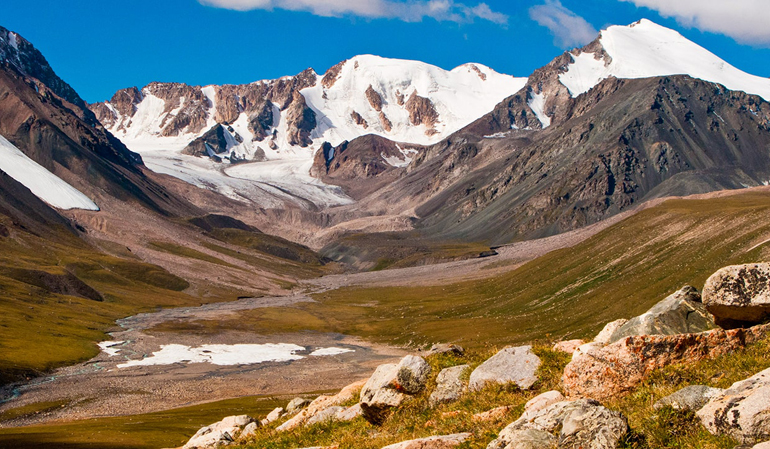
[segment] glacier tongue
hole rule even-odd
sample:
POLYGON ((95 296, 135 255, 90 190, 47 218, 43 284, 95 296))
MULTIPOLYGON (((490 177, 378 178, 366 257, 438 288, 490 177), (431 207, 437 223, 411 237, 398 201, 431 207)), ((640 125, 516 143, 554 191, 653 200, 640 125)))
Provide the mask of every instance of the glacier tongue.
POLYGON ((0 135, 0 169, 18 182, 26 187, 39 198, 55 208, 62 209, 80 209, 98 211, 99 207, 88 197, 42 166, 27 156, 4 137, 0 135))
POLYGON ((689 40, 677 32, 645 19, 629 26, 612 26, 602 32, 599 41, 607 56, 590 53, 572 54, 573 62, 569 67, 567 72, 560 75, 560 80, 569 90, 573 97, 583 94, 610 76, 623 79, 632 79, 674 75, 685 75, 711 82, 721 84, 731 90, 743 91, 770 100, 770 79, 751 75, 736 68, 702 47, 689 40))

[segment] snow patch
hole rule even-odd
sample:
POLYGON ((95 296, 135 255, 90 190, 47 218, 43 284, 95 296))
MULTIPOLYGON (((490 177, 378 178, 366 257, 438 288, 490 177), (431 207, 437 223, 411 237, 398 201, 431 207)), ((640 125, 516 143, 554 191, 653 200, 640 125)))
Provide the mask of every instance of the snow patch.
POLYGON ((27 156, 4 137, 0 135, 0 169, 18 182, 22 184, 39 198, 53 207, 66 210, 71 209, 80 209, 98 211, 99 207, 88 197, 42 166, 27 156))
MULTIPOLYGON (((140 366, 169 365, 179 363, 209 363, 222 366, 257 364, 268 362, 284 362, 304 359, 305 357, 296 353, 306 351, 305 347, 292 344, 278 343, 280 344, 242 344, 228 345, 218 344, 193 347, 177 344, 163 345, 159 351, 153 352, 151 356, 116 365, 119 369, 140 366)), ((353 351, 348 349, 338 348, 320 348, 309 354, 315 356, 324 356, 335 355, 353 351)))
POLYGON ((110 357, 118 355, 120 351, 116 346, 124 345, 125 341, 105 341, 98 343, 98 345, 102 352, 106 353, 110 357))
POLYGON ((402 149, 399 145, 395 145, 401 154, 392 156, 387 156, 383 153, 381 153, 381 157, 390 165, 396 168, 402 168, 406 167, 411 163, 415 156, 418 152, 418 150, 411 148, 402 149))
POLYGON ((530 98, 528 104, 542 125, 543 129, 548 128, 551 124, 551 118, 544 112, 545 106, 545 93, 535 94, 534 92, 530 92, 530 98))

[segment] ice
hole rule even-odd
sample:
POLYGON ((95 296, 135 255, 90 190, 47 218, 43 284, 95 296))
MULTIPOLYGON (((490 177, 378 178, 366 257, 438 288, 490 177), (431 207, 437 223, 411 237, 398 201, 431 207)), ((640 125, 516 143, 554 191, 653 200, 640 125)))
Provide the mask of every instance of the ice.
POLYGON ((66 210, 71 209, 80 209, 98 211, 99 207, 88 197, 42 166, 27 156, 4 137, 0 135, 0 169, 14 179, 26 187, 39 198, 53 207, 66 210))
POLYGON ((339 355, 341 354, 355 352, 354 350, 343 348, 332 347, 328 348, 320 348, 312 352, 309 356, 328 356, 339 355))

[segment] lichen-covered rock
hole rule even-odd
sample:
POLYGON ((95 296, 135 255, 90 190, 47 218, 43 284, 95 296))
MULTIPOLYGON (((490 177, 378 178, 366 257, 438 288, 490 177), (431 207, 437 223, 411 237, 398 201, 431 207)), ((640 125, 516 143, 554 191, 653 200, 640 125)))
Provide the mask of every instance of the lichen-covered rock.
POLYGON ((472 392, 480 390, 490 383, 504 384, 509 383, 514 383, 523 390, 530 389, 538 379, 536 373, 541 363, 540 359, 533 353, 531 346, 505 348, 476 368, 471 375, 469 387, 472 392))
POLYGON ((722 393, 725 390, 701 385, 692 385, 681 389, 674 393, 661 399, 654 404, 654 408, 658 409, 665 406, 669 406, 678 410, 697 411, 707 404, 712 398, 722 393))
POLYGON ((708 313, 701 301, 701 296, 695 288, 690 286, 686 286, 679 290, 658 303, 647 312, 630 320, 618 328, 610 335, 608 343, 613 343, 623 338, 634 335, 672 335, 704 332, 715 328, 713 317, 708 313))
POLYGON ((564 352, 568 354, 573 354, 578 348, 586 343, 585 341, 578 339, 573 339, 575 340, 562 341, 555 344, 552 349, 553 351, 564 352))
POLYGON ((311 426, 317 424, 326 422, 336 420, 337 415, 347 409, 345 407, 337 406, 331 406, 317 413, 306 421, 305 426, 311 426))
POLYGON ((703 301, 708 311, 715 316, 717 324, 725 328, 740 327, 749 324, 758 324, 770 319, 770 263, 758 263, 725 267, 713 274, 706 282, 703 293, 703 301))
POLYGON ((363 415, 366 420, 374 424, 381 424, 387 417, 391 408, 400 405, 407 396, 393 387, 397 384, 398 368, 398 364, 385 364, 379 366, 371 377, 366 383, 361 391, 360 400, 363 415))
POLYGON ((277 407, 268 414, 261 422, 262 425, 267 425, 280 419, 286 412, 283 407, 277 407))
POLYGON ((410 355, 406 355, 398 364, 397 371, 396 388, 408 394, 416 394, 422 391, 425 387, 432 368, 422 357, 410 355))
POLYGON ((557 437, 546 431, 540 430, 533 428, 526 428, 510 432, 507 436, 510 440, 496 439, 487 446, 487 449, 553 449, 557 447, 558 441, 557 437))
POLYGON ((528 419, 538 413, 542 410, 554 404, 565 401, 566 399, 563 394, 557 391, 550 391, 541 394, 530 400, 525 404, 524 411, 521 417, 523 419, 528 419))
POLYGON ((593 400, 584 399, 575 401, 564 401, 553 404, 529 416, 523 416, 503 429, 497 439, 488 444, 488 449, 528 448, 536 446, 522 444, 518 447, 516 441, 526 436, 536 441, 540 440, 545 447, 596 449, 615 449, 620 441, 627 433, 629 429, 626 418, 618 412, 609 410, 593 400), (552 439, 545 438, 545 433, 559 436, 552 439))
POLYGON ((453 344, 434 344, 428 351, 428 356, 440 354, 453 354, 461 356, 464 354, 464 350, 461 346, 453 344))
POLYGON ((639 384, 653 371, 671 364, 682 363, 691 363, 729 353, 744 347, 765 337, 770 329, 770 324, 747 329, 724 330, 719 329, 697 334, 688 334, 669 336, 652 336, 648 335, 627 337, 615 343, 576 357, 564 369, 563 380, 564 390, 569 398, 592 398, 600 400, 612 398, 626 393, 639 384))
POLYGON ((463 443, 473 435, 469 433, 461 433, 443 436, 434 436, 401 442, 384 447, 381 449, 448 449, 457 447, 463 443))
POLYGON ((290 414, 294 414, 307 407, 313 400, 310 399, 298 397, 291 400, 287 405, 286 409, 286 413, 290 414))
POLYGON ((365 383, 365 381, 360 381, 347 386, 341 390, 338 394, 331 396, 324 395, 320 396, 311 402, 306 408, 302 410, 296 415, 275 429, 278 431, 289 431, 304 425, 315 416, 330 407, 338 406, 354 398, 356 393, 365 383))
POLYGON ((467 388, 467 383, 462 379, 466 372, 470 370, 469 365, 461 365, 444 369, 439 374, 436 381, 438 385, 429 398, 430 405, 434 406, 438 404, 452 402, 458 400, 467 388))
POLYGON ((362 416, 362 411, 360 403, 359 403, 338 412, 335 418, 337 421, 344 422, 351 421, 361 416, 362 416))
POLYGON ((743 442, 753 442, 770 438, 770 368, 769 368, 745 380, 734 383, 731 387, 713 398, 701 409, 696 414, 710 433, 717 435, 728 435, 743 442))

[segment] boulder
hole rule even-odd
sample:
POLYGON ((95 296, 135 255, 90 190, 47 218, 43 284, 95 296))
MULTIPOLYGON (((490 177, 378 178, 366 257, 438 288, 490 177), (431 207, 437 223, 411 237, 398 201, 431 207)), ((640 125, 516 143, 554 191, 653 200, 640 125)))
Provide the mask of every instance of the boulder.
POLYGON ((765 337, 770 329, 770 324, 747 329, 724 330, 719 329, 697 334, 686 334, 670 336, 630 336, 610 345, 576 357, 566 366, 562 377, 565 393, 572 398, 592 398, 600 400, 612 398, 626 393, 638 385, 654 371, 670 364, 691 363, 729 353, 744 347, 765 337))
POLYGON ((297 397, 293 399, 287 404, 286 409, 286 413, 290 414, 294 414, 307 407, 312 401, 311 399, 297 397))
POLYGON ((703 296, 703 301, 708 311, 713 314, 718 325, 727 328, 743 327, 764 322, 770 319, 770 263, 753 264, 730 266, 721 269, 708 278, 704 287, 703 296))
POLYGON ((452 354, 460 356, 464 355, 464 350, 461 346, 453 344, 434 344, 429 350, 427 355, 430 356, 440 354, 452 354))
POLYGON ((395 364, 385 364, 379 366, 371 377, 366 383, 361 391, 360 397, 360 401, 363 417, 372 424, 381 424, 387 417, 391 408, 400 405, 407 396, 396 389, 399 365, 395 364))
POLYGON ((630 320, 615 330, 609 338, 609 345, 626 337, 636 335, 673 335, 704 332, 716 328, 713 318, 702 303, 700 294, 694 287, 686 286, 661 301, 645 313, 630 320))
POLYGON ((431 367, 422 357, 410 355, 406 355, 400 362, 397 367, 397 371, 396 388, 408 394, 416 394, 422 391, 425 387, 429 376, 431 372, 431 367))
POLYGON ((306 408, 302 410, 296 415, 275 429, 280 432, 293 430, 305 424, 311 419, 318 414, 330 407, 339 405, 349 401, 355 397, 355 393, 364 385, 366 381, 360 381, 347 386, 341 390, 338 394, 331 396, 322 395, 311 402, 306 408))
POLYGON ((753 442, 770 438, 770 368, 769 368, 745 380, 734 383, 731 387, 713 398, 701 409, 696 414, 710 433, 717 435, 728 435, 742 442, 753 442))
POLYGON ((569 354, 573 354, 577 348, 585 344, 586 342, 579 339, 574 339, 576 340, 571 340, 559 342, 554 345, 552 349, 553 351, 564 352, 569 354))
POLYGON ((572 360, 586 354, 588 354, 600 349, 606 346, 606 343, 596 342, 591 342, 580 346, 574 351, 572 355, 572 360))
POLYGON ((503 429, 497 439, 488 444, 487 449, 537 448, 559 447, 593 449, 615 449, 620 441, 629 431, 627 420, 621 413, 607 409, 594 400, 583 399, 575 401, 564 401, 553 404, 527 417, 523 416, 503 429), (549 439, 546 434, 553 437, 549 439))
POLYGON ((309 426, 330 421, 336 420, 338 414, 346 410, 346 407, 336 406, 331 406, 317 413, 313 416, 308 419, 304 425, 309 426))
POLYGON ((260 424, 256 422, 251 422, 253 423, 250 423, 244 427, 239 435, 239 438, 244 438, 249 437, 255 434, 260 425, 260 424))
POLYGON ((770 441, 761 443, 755 445, 752 449, 770 449, 770 441))
POLYGON ((232 443, 246 427, 253 424, 256 426, 255 420, 247 415, 225 417, 223 420, 200 429, 196 433, 183 447, 183 449, 208 449, 232 443))
POLYGON ((285 409, 282 407, 277 407, 268 414, 261 422, 262 425, 267 425, 280 419, 285 413, 285 409))
POLYGON ((608 344, 611 336, 617 329, 621 327, 629 321, 626 319, 619 319, 605 325, 603 329, 593 340, 595 343, 608 344))
POLYGON ((469 387, 471 391, 479 391, 488 384, 493 383, 501 384, 514 383, 521 389, 526 390, 533 386, 538 379, 536 373, 542 361, 532 351, 532 346, 522 346, 520 347, 509 347, 502 350, 475 369, 471 374, 469 387))
POLYGON ((345 409, 337 413, 335 419, 341 422, 351 421, 357 418, 362 415, 362 411, 360 403, 359 403, 345 409))
POLYGON ((544 409, 554 404, 565 401, 566 399, 563 394, 557 391, 550 391, 541 394, 530 400, 525 404, 524 411, 521 417, 523 419, 528 419, 544 409))
POLYGON ((716 395, 721 394, 724 390, 701 385, 693 385, 681 389, 676 392, 657 401, 653 407, 657 409, 668 406, 678 410, 693 411, 697 411, 707 404, 716 395))
POLYGON ((452 402, 458 400, 467 388, 467 383, 462 379, 466 372, 470 370, 470 366, 466 365, 461 365, 444 369, 439 374, 437 378, 437 384, 436 388, 429 397, 429 404, 432 406, 442 403, 452 402))
POLYGON ((384 447, 381 449, 447 449, 454 448, 460 445, 470 438, 473 435, 469 433, 460 433, 446 436, 434 436, 401 442, 384 447))

